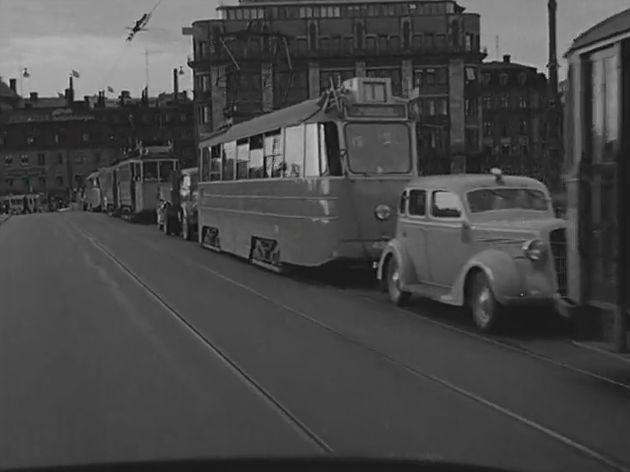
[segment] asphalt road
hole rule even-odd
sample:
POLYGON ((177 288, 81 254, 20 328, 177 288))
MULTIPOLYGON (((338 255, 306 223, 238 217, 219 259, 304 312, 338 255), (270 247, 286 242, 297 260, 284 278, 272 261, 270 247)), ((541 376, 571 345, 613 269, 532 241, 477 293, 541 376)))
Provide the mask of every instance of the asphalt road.
POLYGON ((428 458, 506 467, 517 470, 630 470, 630 365, 565 347, 552 349, 560 358, 534 350, 522 340, 480 338, 466 328, 436 321, 436 306, 409 312, 390 306, 379 293, 270 273, 235 259, 162 234, 152 227, 133 225, 100 214, 74 213, 17 216, 0 225, 0 467, 255 455, 324 455, 428 458))

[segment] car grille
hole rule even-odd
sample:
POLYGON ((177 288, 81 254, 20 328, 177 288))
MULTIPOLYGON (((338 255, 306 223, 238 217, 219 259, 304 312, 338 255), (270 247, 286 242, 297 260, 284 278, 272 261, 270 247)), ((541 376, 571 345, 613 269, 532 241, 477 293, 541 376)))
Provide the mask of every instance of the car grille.
POLYGON ((553 257, 555 270, 560 294, 564 296, 567 294, 567 254, 566 229, 558 229, 550 232, 550 244, 553 257))

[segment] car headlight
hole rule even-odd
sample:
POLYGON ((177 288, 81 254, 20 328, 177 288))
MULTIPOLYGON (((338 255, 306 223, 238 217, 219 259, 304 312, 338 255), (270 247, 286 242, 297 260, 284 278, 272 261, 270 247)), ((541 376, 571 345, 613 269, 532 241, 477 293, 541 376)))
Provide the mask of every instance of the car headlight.
POLYGON ((375 209, 375 215, 377 219, 381 221, 385 221, 389 219, 390 218, 392 213, 391 209, 388 205, 382 204, 378 205, 375 209))
POLYGON ((523 249, 524 253, 528 259, 535 262, 543 260, 546 255, 546 246, 542 241, 538 240, 532 240, 527 242, 523 245, 523 249))

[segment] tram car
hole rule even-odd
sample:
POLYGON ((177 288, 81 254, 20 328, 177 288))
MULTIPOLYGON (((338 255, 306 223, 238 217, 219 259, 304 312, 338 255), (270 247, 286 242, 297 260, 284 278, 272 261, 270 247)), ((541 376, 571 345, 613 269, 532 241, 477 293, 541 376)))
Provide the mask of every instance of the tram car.
POLYGON ((581 313, 599 313, 589 317, 601 327, 612 325, 605 321, 606 314, 614 313, 616 342, 623 345, 627 328, 630 303, 630 204, 630 8, 594 26, 576 38, 566 56, 569 66, 565 102, 565 177, 567 189, 568 251, 568 296, 577 303, 581 313))
POLYGON ((199 223, 199 242, 204 247, 237 255, 275 271, 290 266, 314 267, 334 263, 374 265, 389 239, 393 238, 400 191, 417 173, 415 122, 409 116, 408 101, 392 95, 391 78, 353 78, 323 94, 321 98, 309 100, 232 126, 200 142, 199 223))

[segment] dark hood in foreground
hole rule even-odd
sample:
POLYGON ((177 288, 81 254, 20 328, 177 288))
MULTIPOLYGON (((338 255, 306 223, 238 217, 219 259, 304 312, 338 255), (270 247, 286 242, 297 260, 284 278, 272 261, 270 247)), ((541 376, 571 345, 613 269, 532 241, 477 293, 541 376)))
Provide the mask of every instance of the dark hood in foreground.
POLYGON ((413 460, 357 459, 310 458, 262 459, 246 458, 244 459, 221 459, 174 461, 137 462, 104 464, 45 467, 10 469, 3 469, 3 472, 47 472, 51 471, 84 472, 157 471, 161 472, 172 471, 200 472, 213 471, 255 471, 266 470, 278 472, 345 472, 388 471, 440 472, 444 471, 465 472, 512 472, 505 469, 450 463, 435 461, 413 460))

